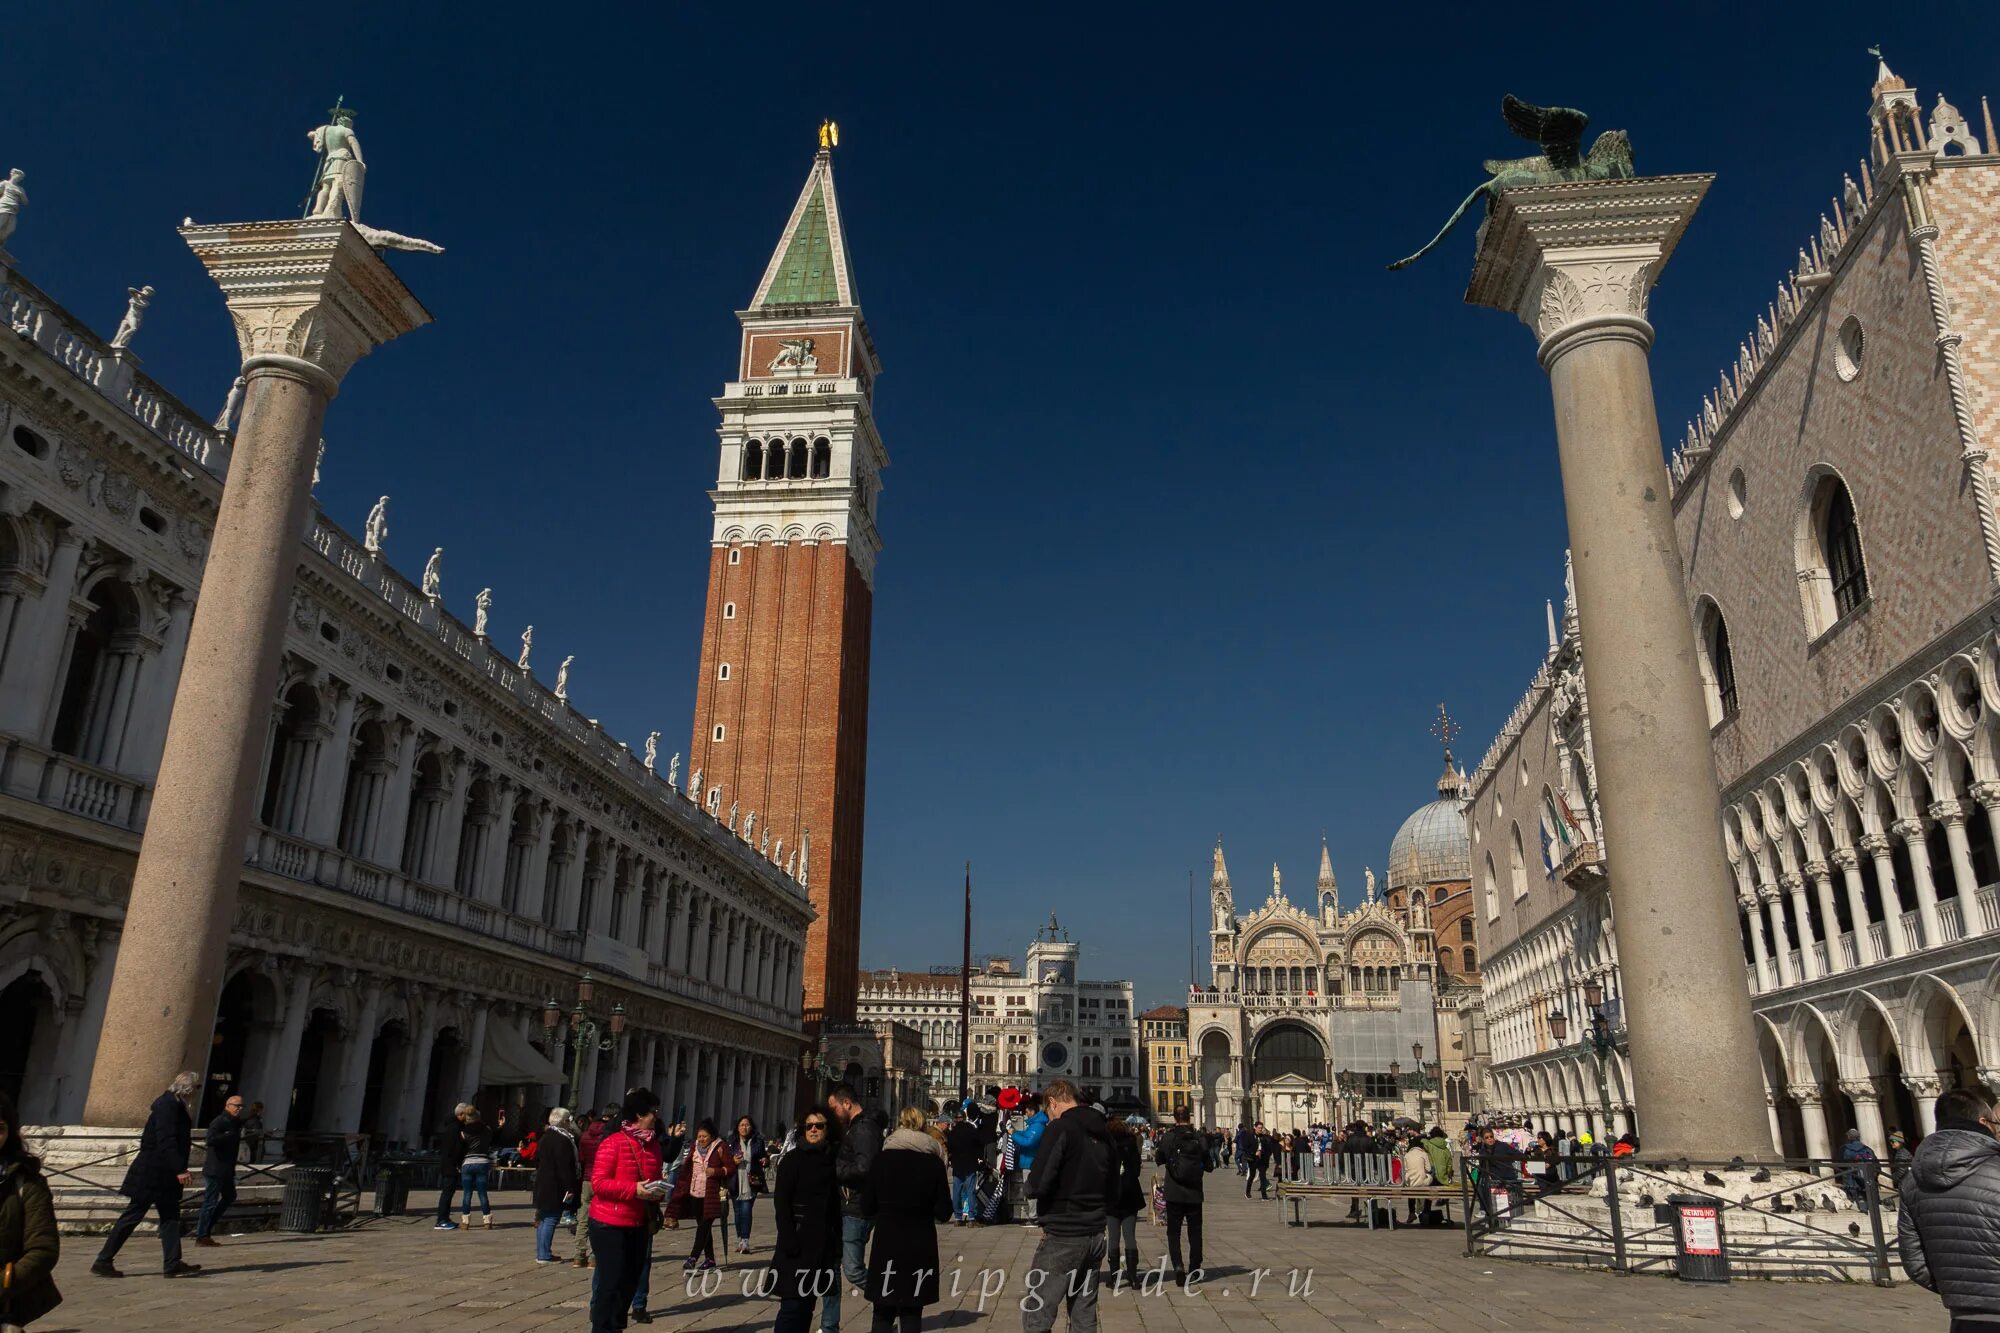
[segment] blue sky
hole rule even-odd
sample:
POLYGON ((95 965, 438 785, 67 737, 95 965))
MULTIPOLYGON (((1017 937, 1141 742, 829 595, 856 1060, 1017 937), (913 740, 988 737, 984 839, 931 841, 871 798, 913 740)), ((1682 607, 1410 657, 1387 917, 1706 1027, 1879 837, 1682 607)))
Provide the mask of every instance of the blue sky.
POLYGON ((150 371, 204 412, 220 407, 236 355, 220 298, 172 230, 179 221, 294 216, 314 166, 304 137, 339 93, 360 111, 369 222, 445 243, 447 255, 394 260, 438 322, 357 365, 330 414, 321 505, 354 530, 377 494, 392 493, 392 556, 411 574, 443 544, 447 602, 467 619, 475 590, 494 586, 496 638, 534 622, 541 661, 577 654, 571 700, 635 746, 653 728, 684 748, 693 700, 715 454, 713 394, 734 369, 736 325, 809 165, 821 116, 842 122, 837 178, 862 301, 885 365, 876 410, 889 449, 876 594, 863 962, 918 967, 955 958, 961 865, 974 862, 976 951, 1017 953, 1053 908, 1083 943, 1084 975, 1133 977, 1145 1004, 1176 998, 1186 983, 1186 884, 1221 834, 1243 899, 1262 901, 1274 859, 1305 903, 1324 830, 1348 900, 1441 768, 1428 727, 1439 700, 1467 725, 1459 756, 1471 766, 1521 692, 1544 644, 1542 599, 1559 594, 1564 533, 1546 382, 1518 323, 1461 305, 1471 231, 1410 272, 1381 267, 1426 239, 1494 157, 1525 153, 1497 116, 1501 93, 1578 106, 1632 134, 1642 172, 1713 170, 1720 177, 1654 299, 1656 389, 1673 439, 1864 149, 1873 42, 1931 105, 1940 89, 1972 115, 1994 78, 2000 9, 1973 7, 1940 24, 1913 7, 1622 6, 1559 33, 1491 6, 1368 14, 1147 7, 664 7, 618 15, 494 3, 478 7, 28 6, 10 17, 0 167, 25 167, 32 202, 10 247, 26 275, 108 334, 131 284, 160 288, 136 347, 150 371))

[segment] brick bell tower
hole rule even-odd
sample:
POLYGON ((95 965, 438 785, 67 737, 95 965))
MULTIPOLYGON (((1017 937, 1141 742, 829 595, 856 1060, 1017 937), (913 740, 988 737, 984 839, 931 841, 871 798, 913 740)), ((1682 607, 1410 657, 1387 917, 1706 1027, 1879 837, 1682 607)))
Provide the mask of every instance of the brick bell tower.
POLYGON ((738 375, 715 401, 721 420, 709 583, 689 766, 702 774, 701 801, 720 814, 757 812, 759 837, 783 842, 785 863, 795 858, 818 917, 809 928, 803 970, 807 1035, 816 1035, 821 1021, 853 1021, 857 991, 873 577, 880 545, 875 513, 887 456, 872 417, 872 391, 881 367, 857 300, 835 191, 829 128, 748 310, 742 311, 738 375))

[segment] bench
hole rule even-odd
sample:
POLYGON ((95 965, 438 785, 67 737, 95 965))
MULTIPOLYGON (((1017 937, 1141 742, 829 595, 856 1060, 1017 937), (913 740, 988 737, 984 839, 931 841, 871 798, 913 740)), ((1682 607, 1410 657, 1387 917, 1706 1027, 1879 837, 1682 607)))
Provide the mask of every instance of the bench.
POLYGON ((1368 1227, 1374 1229, 1374 1205, 1382 1201, 1389 1205, 1386 1210, 1391 1231, 1395 1228, 1399 1202, 1413 1202, 1442 1205, 1449 1220, 1451 1205, 1461 1199, 1460 1187, 1453 1185, 1406 1186, 1389 1184, 1307 1184, 1279 1182, 1278 1193, 1281 1204, 1289 1199, 1294 1216, 1289 1225, 1305 1227, 1304 1205, 1308 1200, 1319 1199, 1359 1201, 1368 1227))

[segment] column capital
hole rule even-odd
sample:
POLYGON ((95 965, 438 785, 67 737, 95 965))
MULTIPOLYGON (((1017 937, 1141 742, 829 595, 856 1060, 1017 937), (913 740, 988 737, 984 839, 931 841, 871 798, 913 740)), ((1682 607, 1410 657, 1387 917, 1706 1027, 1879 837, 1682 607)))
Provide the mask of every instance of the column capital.
POLYGON ((1856 844, 1873 858, 1878 858, 1889 853, 1891 849, 1891 843, 1887 837, 1878 833, 1863 834, 1856 844))
POLYGON ((1853 846, 1836 848, 1831 854, 1832 863, 1844 871, 1851 869, 1857 869, 1859 865, 1859 854, 1853 846))
POLYGON ((1758 900, 1766 904, 1772 904, 1780 902, 1782 896, 1779 888, 1775 885, 1767 882, 1758 886, 1756 892, 1758 900))
POLYGON ((354 362, 374 348, 430 322, 431 316, 350 223, 335 218, 182 226, 180 234, 222 289, 236 329, 246 371, 265 365, 310 380, 331 397, 354 362))
POLYGON ((1938 1076, 1925 1074, 1910 1075, 1906 1074, 1902 1081, 1912 1094, 1918 1097, 1936 1097, 1942 1094, 1943 1090, 1942 1080, 1938 1076))
POLYGON ((1966 821, 1967 811, 1964 803, 1956 800, 1945 800, 1932 803, 1927 810, 1933 819, 1950 826, 1962 825, 1966 821))
POLYGON ((1879 1101, 1880 1092, 1872 1078, 1839 1080, 1840 1091, 1856 1103, 1879 1101))
POLYGON ((1822 1098, 1821 1089, 1816 1085, 1790 1085, 1787 1090, 1794 1099, 1802 1107, 1811 1107, 1820 1105, 1822 1098))
POLYGON ((1807 876, 1815 883, 1830 879, 1829 863, 1824 860, 1812 860, 1805 863, 1803 868, 1807 876))
POLYGON ((1970 794, 1982 808, 1991 809, 2000 805, 2000 781, 1987 780, 1973 783, 1968 790, 1970 794))
POLYGON ((1550 183, 1504 189, 1481 228, 1474 273, 1465 298, 1469 303, 1512 312, 1536 332, 1545 368, 1565 349, 1590 336, 1614 336, 1651 346, 1652 328, 1645 318, 1651 286, 1680 239, 1714 176, 1703 174, 1550 183))
POLYGON ((1780 887, 1788 893, 1795 894, 1803 893, 1805 886, 1805 879, 1800 874, 1793 872, 1787 872, 1780 875, 1778 882, 1780 887))
POLYGON ((1921 841, 1924 835, 1924 827, 1921 819, 1899 819, 1891 824, 1890 831, 1907 843, 1921 841))

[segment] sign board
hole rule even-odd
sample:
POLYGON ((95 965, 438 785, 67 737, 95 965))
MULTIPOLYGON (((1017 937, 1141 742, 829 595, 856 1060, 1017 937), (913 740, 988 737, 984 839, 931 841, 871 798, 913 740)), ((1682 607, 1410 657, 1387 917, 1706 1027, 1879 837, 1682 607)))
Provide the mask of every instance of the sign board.
POLYGON ((1681 1205, 1680 1212, 1682 1231, 1682 1248, 1687 1255, 1719 1257, 1723 1254, 1718 1217, 1718 1209, 1712 1206, 1681 1205))

